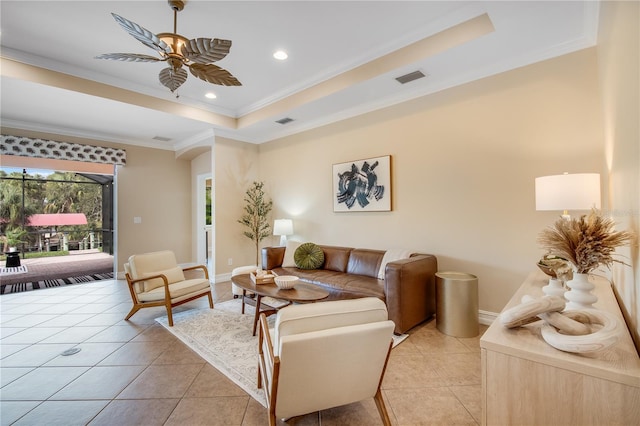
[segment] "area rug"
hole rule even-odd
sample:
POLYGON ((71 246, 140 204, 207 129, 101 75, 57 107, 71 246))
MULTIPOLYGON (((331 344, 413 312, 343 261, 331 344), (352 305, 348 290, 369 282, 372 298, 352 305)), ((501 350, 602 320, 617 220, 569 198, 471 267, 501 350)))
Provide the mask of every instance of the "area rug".
MULTIPOLYGON (((214 309, 199 309, 181 312, 173 315, 174 327, 169 327, 166 315, 155 320, 172 333, 261 404, 266 407, 263 389, 257 389, 258 337, 252 335, 254 312, 253 306, 245 305, 245 315, 241 314, 241 299, 234 299, 226 302, 216 303, 214 309)), ((269 319, 272 324, 276 316, 270 316, 269 319)))
POLYGON ((0 277, 3 276, 14 275, 18 274, 27 273, 28 271, 27 266, 25 265, 20 265, 22 266, 12 267, 0 267, 0 277))
POLYGON ((103 273, 56 279, 43 280, 30 282, 24 282, 9 284, 2 284, 0 290, 0 294, 7 294, 54 287, 58 287, 67 285, 85 283, 89 282, 109 279, 113 279, 113 272, 108 273, 103 273))
MULTIPOLYGON (((239 298, 224 302, 216 303, 214 309, 199 309, 181 312, 173 315, 174 327, 169 327, 166 315, 155 320, 240 387, 257 401, 266 407, 264 391, 257 388, 258 355, 257 351, 258 337, 252 335, 254 312, 254 307, 246 305, 245 316, 241 314, 241 302, 239 298)), ((394 347, 406 339, 409 335, 394 336, 394 347)), ((275 320, 275 316, 269 316, 268 321, 271 327, 275 320)))

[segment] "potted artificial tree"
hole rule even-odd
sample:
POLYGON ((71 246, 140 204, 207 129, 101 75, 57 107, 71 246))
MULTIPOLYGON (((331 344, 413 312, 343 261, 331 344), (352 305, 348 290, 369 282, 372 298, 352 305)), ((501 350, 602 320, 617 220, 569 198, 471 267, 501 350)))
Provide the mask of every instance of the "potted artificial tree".
POLYGON ((238 221, 248 229, 242 233, 255 243, 256 255, 256 265, 259 265, 259 244, 265 238, 271 235, 271 228, 268 219, 268 215, 272 208, 272 200, 265 199, 265 194, 263 189, 264 183, 254 181, 250 187, 246 192, 244 200, 245 202, 244 213, 238 221))

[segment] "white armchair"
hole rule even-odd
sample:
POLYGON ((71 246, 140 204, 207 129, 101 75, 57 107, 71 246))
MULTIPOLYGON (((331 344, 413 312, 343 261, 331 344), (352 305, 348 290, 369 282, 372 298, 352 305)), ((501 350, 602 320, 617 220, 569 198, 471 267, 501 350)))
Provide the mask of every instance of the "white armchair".
POLYGON ((389 320, 385 303, 376 298, 363 298, 350 300, 333 301, 291 306, 281 309, 276 318, 274 329, 269 330, 266 316, 260 316, 258 387, 264 387, 269 414, 269 425, 276 425, 276 419, 288 418, 368 399, 373 397, 384 425, 391 425, 380 389, 391 348, 394 323, 389 320))
POLYGON ((177 263, 175 255, 172 251, 161 251, 151 253, 132 255, 124 266, 125 274, 134 306, 125 318, 127 320, 142 308, 165 306, 167 311, 169 326, 173 326, 172 308, 204 296, 208 296, 210 308, 213 308, 213 302, 207 267, 203 265, 181 268, 177 263), (203 278, 197 278, 187 279, 183 272, 196 270, 203 270, 203 278))

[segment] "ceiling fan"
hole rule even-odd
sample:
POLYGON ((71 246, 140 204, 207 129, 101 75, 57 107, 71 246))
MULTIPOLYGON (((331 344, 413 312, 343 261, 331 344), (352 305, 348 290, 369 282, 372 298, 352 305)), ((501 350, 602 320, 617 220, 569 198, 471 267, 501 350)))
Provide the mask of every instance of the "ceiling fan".
POLYGON ((143 54, 123 53, 116 53, 102 54, 94 58, 132 62, 152 62, 165 61, 170 65, 159 73, 159 81, 173 92, 179 88, 186 80, 188 75, 183 66, 188 67, 191 73, 196 77, 213 84, 228 86, 241 86, 241 82, 228 71, 211 63, 223 59, 228 54, 232 44, 231 40, 203 38, 189 39, 177 33, 177 13, 183 9, 185 2, 181 0, 168 0, 169 6, 174 12, 174 26, 173 33, 164 33, 154 34, 137 24, 114 13, 112 15, 118 24, 132 36, 145 45, 157 51, 161 56, 157 57, 143 54))

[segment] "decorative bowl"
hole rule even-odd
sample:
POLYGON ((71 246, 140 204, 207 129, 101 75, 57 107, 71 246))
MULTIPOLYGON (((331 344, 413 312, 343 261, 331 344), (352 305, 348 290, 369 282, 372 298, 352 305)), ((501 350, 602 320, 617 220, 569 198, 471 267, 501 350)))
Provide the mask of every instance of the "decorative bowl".
POLYGON ((551 277, 556 278, 556 274, 554 270, 549 266, 541 262, 538 262, 537 265, 545 274, 551 277))
POLYGON ((279 276, 275 277, 275 282, 277 286, 281 289, 290 289, 294 287, 295 285, 299 280, 300 279, 296 276, 292 276, 282 275, 284 276, 279 276))

